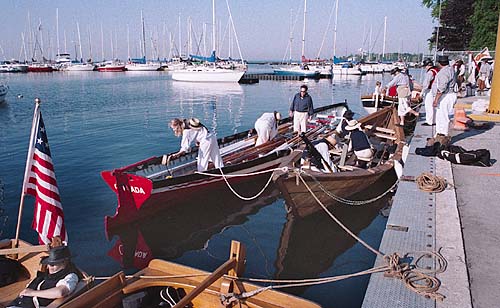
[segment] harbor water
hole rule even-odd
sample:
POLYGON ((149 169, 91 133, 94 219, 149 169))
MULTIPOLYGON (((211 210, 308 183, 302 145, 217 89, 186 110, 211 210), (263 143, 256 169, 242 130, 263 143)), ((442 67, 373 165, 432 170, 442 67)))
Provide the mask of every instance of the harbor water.
MULTIPOLYGON (((127 165, 149 157, 176 151, 180 143, 166 123, 174 117, 197 117, 220 137, 251 129, 256 119, 264 112, 278 111, 286 115, 291 100, 302 84, 307 84, 316 107, 346 100, 357 118, 365 115, 360 102, 360 95, 372 92, 376 80, 388 82, 390 74, 340 77, 329 79, 298 81, 263 81, 249 85, 174 82, 167 72, 136 72, 114 73, 80 72, 56 72, 48 73, 9 74, 0 76, 11 88, 5 102, 0 108, 0 179, 3 186, 3 201, 1 205, 0 238, 14 238, 33 113, 35 96, 41 98, 43 113, 64 212, 70 247, 79 266, 90 274, 98 277, 111 275, 122 269, 122 265, 108 254, 120 238, 124 250, 133 251, 138 240, 146 245, 153 256, 211 271, 227 260, 231 240, 238 240, 248 248, 245 277, 275 279, 300 279, 324 277, 356 272, 372 266, 375 256, 348 236, 323 212, 304 219, 288 218, 284 202, 277 188, 271 185, 258 200, 244 202, 228 192, 217 192, 203 200, 195 198, 181 208, 176 208, 106 237, 104 229, 104 217, 113 215, 117 206, 116 195, 100 177, 100 172, 127 165)), ((329 284, 283 290, 309 299, 327 307, 360 307, 369 277, 364 276, 329 284)), ((378 247, 387 220, 378 211, 388 203, 386 198, 374 204, 360 207, 333 205, 340 219, 372 246, 378 247)), ((36 243, 38 238, 31 226, 33 214, 33 198, 27 196, 22 219, 21 238, 36 243)), ((248 197, 259 191, 266 183, 253 183, 254 188, 238 193, 248 197)), ((130 257, 124 261, 126 273, 135 272, 130 257)), ((256 66, 252 68, 256 73, 266 67, 256 66)))

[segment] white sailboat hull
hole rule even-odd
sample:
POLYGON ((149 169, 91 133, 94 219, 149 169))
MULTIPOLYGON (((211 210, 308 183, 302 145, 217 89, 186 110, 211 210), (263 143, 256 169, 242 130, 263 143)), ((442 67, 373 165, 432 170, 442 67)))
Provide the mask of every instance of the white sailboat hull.
POLYGON ((138 63, 131 63, 133 64, 128 64, 124 67, 129 71, 156 71, 160 69, 160 63, 148 63, 144 64, 138 63))
POLYGON ((172 71, 172 79, 177 81, 198 82, 237 82, 241 79, 245 72, 245 71, 226 69, 218 68, 214 68, 202 67, 200 68, 190 68, 182 70, 178 70, 172 71))
POLYGON ((71 65, 65 66, 63 70, 66 71, 93 71, 95 67, 94 65, 90 64, 73 64, 71 65))

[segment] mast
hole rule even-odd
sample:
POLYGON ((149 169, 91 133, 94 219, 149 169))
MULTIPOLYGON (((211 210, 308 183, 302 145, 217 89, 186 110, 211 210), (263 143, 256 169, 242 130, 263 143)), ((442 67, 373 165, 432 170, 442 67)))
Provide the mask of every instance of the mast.
POLYGON ((81 41, 81 37, 80 33, 79 22, 77 22, 77 26, 78 40, 79 44, 80 58, 80 62, 83 63, 83 57, 81 41))
POLYGON ((290 9, 290 35, 289 40, 290 38, 289 49, 289 64, 293 63, 292 62, 292 52, 293 34, 293 9, 290 9))
POLYGON ((212 0, 212 51, 215 51, 216 49, 216 28, 215 11, 215 0, 212 0))
POLYGON ((181 58, 182 54, 182 46, 181 29, 181 15, 179 12, 178 20, 179 30, 178 28, 179 34, 179 58, 181 58))
POLYGON ((103 62, 105 58, 104 51, 104 40, 103 27, 101 22, 101 48, 102 60, 103 62))
POLYGON ((145 60, 146 58, 146 49, 145 32, 145 25, 143 16, 143 12, 141 9, 141 15, 142 33, 142 55, 145 60))
POLYGON ((59 32, 59 12, 57 7, 56 9, 56 32, 57 50, 57 55, 61 54, 60 53, 60 49, 59 32))
POLYGON ((127 57, 128 61, 131 61, 130 48, 130 39, 129 26, 127 23, 127 57))
POLYGON ((91 36, 90 25, 88 28, 89 47, 89 56, 90 58, 88 59, 92 60, 93 57, 92 52, 92 41, 91 36))
POLYGON ((303 24, 302 41, 302 57, 305 57, 305 40, 306 26, 306 22, 307 4, 307 0, 304 0, 304 9, 303 24))
POLYGON ((335 13, 335 18, 334 31, 334 35, 333 52, 333 63, 335 60, 336 52, 336 48, 337 32, 337 28, 338 14, 338 10, 339 0, 336 0, 335 13))
POLYGON ((385 16, 384 19, 384 29, 383 42, 382 59, 382 61, 385 57, 386 45, 386 37, 387 21, 387 16, 385 16))

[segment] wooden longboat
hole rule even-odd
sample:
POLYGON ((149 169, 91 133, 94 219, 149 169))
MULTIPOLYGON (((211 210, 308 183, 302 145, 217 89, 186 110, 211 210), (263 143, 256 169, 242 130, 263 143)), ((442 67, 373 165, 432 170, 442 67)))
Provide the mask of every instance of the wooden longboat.
MULTIPOLYGON (((382 158, 372 161, 369 168, 365 169, 349 166, 340 166, 340 172, 330 173, 316 172, 309 169, 295 169, 291 167, 289 172, 279 177, 276 181, 284 197, 287 204, 297 217, 307 216, 322 209, 306 187, 297 176, 298 171, 315 195, 326 205, 333 201, 329 193, 342 198, 347 198, 366 190, 388 172, 393 172, 394 162, 402 159, 403 149, 406 143, 403 128, 397 125, 398 121, 396 108, 387 107, 360 119, 361 127, 369 130, 367 133, 371 142, 377 149, 382 158), (389 154, 389 158, 383 158, 389 154)), ((377 153, 373 156, 377 158, 377 153)))
MULTIPOLYGON (((12 301, 17 298, 20 292, 25 289, 29 282, 35 278, 38 271, 46 271, 46 266, 40 264, 41 258, 48 255, 49 245, 33 245, 23 240, 7 239, 0 241, 0 256, 17 261, 20 266, 18 270, 18 276, 17 281, 4 286, 0 287, 0 308, 6 307, 12 301)), ((45 308, 53 308, 58 307, 72 298, 80 294, 92 286, 91 280, 81 280, 78 284, 75 291, 67 297, 56 299, 49 305, 45 308)), ((50 246, 54 247, 62 245, 60 238, 55 237, 50 246)), ((87 277, 87 273, 83 272, 84 277, 87 277)))
MULTIPOLYGON (((287 165, 299 155, 294 150, 301 141, 300 137, 291 133, 291 118, 285 118, 280 123, 279 128, 280 136, 266 143, 255 146, 256 135, 255 130, 242 132, 217 140, 225 166, 221 170, 213 168, 205 172, 214 176, 200 174, 196 172, 196 150, 173 161, 167 166, 161 164, 162 156, 152 157, 128 166, 109 171, 103 171, 101 174, 104 180, 117 195, 118 199, 118 206, 114 217, 105 217, 105 227, 106 231, 148 216, 172 206, 178 206, 195 194, 200 195, 209 193, 214 189, 226 188, 226 193, 232 193, 227 186, 226 179, 236 191, 244 191, 246 182, 265 180, 272 176, 271 172, 249 175, 249 174, 278 168, 287 165), (236 177, 222 178, 221 173, 225 175, 241 175, 236 177)), ((315 109, 315 115, 324 114, 329 114, 328 121, 334 121, 335 117, 331 114, 338 108, 345 108, 346 102, 326 106, 315 109)), ((309 138, 314 138, 328 126, 324 124, 325 118, 317 120, 322 124, 309 130, 307 134, 309 138)))
POLYGON ((143 306, 158 307, 164 299, 171 300, 164 294, 167 287, 181 295, 182 299, 175 302, 175 308, 190 307, 194 308, 229 307, 275 308, 279 307, 298 308, 321 307, 310 301, 298 297, 273 290, 267 290, 246 298, 223 302, 224 299, 230 299, 232 294, 240 295, 246 292, 252 292, 262 287, 236 279, 244 272, 245 249, 239 242, 233 241, 231 245, 230 257, 227 261, 211 273, 186 266, 158 259, 153 259, 148 266, 130 277, 126 277, 122 271, 93 288, 63 305, 61 308, 96 308, 100 307, 113 308, 123 307, 123 302, 142 302, 143 306))
MULTIPOLYGON (((398 106, 398 100, 397 96, 380 96, 378 101, 371 95, 361 95, 361 101, 363 106, 366 111, 370 114, 382 108, 389 107, 394 105, 398 106)), ((410 99, 410 106, 415 106, 422 102, 422 98, 419 96, 410 99)))

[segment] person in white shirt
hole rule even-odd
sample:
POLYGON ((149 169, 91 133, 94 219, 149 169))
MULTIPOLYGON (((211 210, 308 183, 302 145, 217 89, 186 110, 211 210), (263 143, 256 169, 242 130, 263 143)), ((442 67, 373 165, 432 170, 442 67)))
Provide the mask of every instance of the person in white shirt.
POLYGON ((278 124, 281 117, 281 113, 275 111, 271 113, 265 113, 260 116, 256 121, 254 126, 258 136, 256 141, 255 146, 258 146, 276 137, 278 133, 278 124))
POLYGON ((59 246, 49 250, 49 256, 41 259, 41 264, 47 266, 47 272, 38 272, 36 278, 32 280, 13 302, 7 305, 7 308, 31 308, 43 306, 47 306, 56 299, 70 295, 75 290, 79 280, 82 278, 82 274, 74 265, 71 261, 71 254, 67 246, 59 246))
POLYGON ((455 85, 455 76, 453 68, 449 64, 448 56, 444 55, 440 55, 437 60, 439 69, 436 79, 432 87, 432 94, 434 98, 433 106, 436 107, 436 135, 448 136, 449 128, 449 116, 453 113, 455 104, 457 100, 457 95, 454 91, 455 85))
POLYGON ((219 148, 217 142, 216 134, 210 132, 197 118, 183 119, 176 118, 170 121, 170 126, 176 137, 182 137, 180 150, 178 152, 163 158, 162 163, 167 164, 173 159, 177 158, 189 152, 193 142, 196 142, 199 146, 198 150, 197 169, 199 171, 206 171, 208 168, 209 162, 212 161, 215 168, 223 168, 223 161, 221 157, 219 148))
POLYGON ((433 106, 434 98, 431 90, 436 76, 438 72, 438 68, 433 65, 433 61, 428 58, 424 60, 423 65, 426 70, 425 78, 422 87, 421 96, 423 96, 426 115, 425 122, 421 125, 427 126, 431 126, 435 125, 435 107, 433 106))
POLYGON ((411 94, 410 85, 410 81, 408 75, 401 73, 401 69, 397 68, 397 67, 391 70, 391 74, 395 76, 393 78, 385 87, 385 89, 388 89, 395 85, 397 86, 398 104, 398 114, 400 121, 398 125, 403 126, 404 124, 404 119, 406 114, 411 113, 418 118, 418 112, 414 111, 409 105, 408 100, 411 94))

